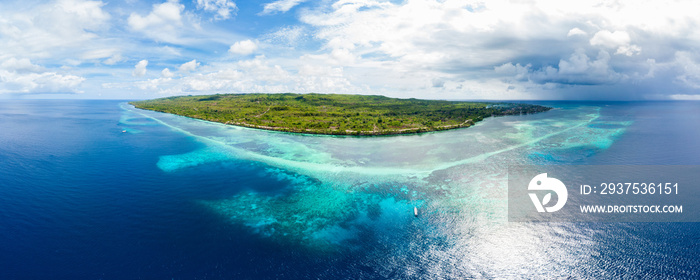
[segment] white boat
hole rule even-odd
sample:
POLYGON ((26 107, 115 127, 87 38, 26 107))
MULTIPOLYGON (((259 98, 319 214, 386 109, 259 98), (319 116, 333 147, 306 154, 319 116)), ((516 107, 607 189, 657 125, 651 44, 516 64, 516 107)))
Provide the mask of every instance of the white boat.
POLYGON ((418 211, 417 207, 414 207, 414 216, 417 217, 418 217, 418 211))

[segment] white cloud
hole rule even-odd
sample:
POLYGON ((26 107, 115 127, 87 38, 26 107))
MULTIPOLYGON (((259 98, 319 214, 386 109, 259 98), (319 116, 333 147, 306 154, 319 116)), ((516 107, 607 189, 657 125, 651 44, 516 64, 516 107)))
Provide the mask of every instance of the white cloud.
POLYGON ((30 60, 26 58, 18 59, 12 57, 0 63, 0 68, 8 71, 19 72, 38 72, 43 70, 43 68, 37 65, 33 64, 30 60))
POLYGON ((631 40, 629 34, 624 31, 619 31, 611 32, 607 30, 601 30, 594 35, 590 40, 590 44, 593 46, 602 46, 611 49, 616 49, 616 54, 623 54, 629 56, 640 53, 641 52, 641 48, 635 45, 630 44, 631 40))
MULTIPOLYGON (((138 81, 133 85, 138 89, 169 95, 201 93, 230 92, 321 92, 354 93, 363 92, 358 88, 353 86, 345 76, 342 67, 332 67, 308 63, 294 66, 299 69, 287 69, 281 65, 272 63, 266 56, 257 56, 254 58, 233 63, 216 64, 206 68, 199 68, 197 72, 188 73, 178 78, 169 78, 162 74, 163 78, 138 81)), ((116 88, 118 85, 108 84, 104 87, 116 88)))
POLYGON ((352 52, 347 49, 340 48, 338 49, 334 49, 329 53, 317 55, 304 55, 301 59, 310 59, 319 61, 324 64, 333 65, 347 65, 345 66, 353 65, 356 61, 357 57, 352 52))
POLYGON ((179 71, 183 72, 187 72, 194 71, 199 65, 199 63, 195 60, 193 60, 183 64, 179 67, 179 71))
POLYGON ((132 76, 137 77, 141 77, 145 75, 147 71, 146 66, 147 68, 148 62, 148 60, 141 60, 136 64, 132 73, 132 76))
MULTIPOLYGON (((401 94, 420 90, 411 87, 431 86, 432 79, 439 77, 446 87, 474 82, 484 88, 485 93, 504 84, 523 84, 515 88, 536 92, 548 91, 553 87, 583 87, 594 85, 614 92, 616 86, 636 83, 646 79, 661 79, 660 71, 670 71, 659 65, 667 65, 678 47, 688 50, 700 45, 700 31, 694 28, 700 21, 691 11, 700 9, 700 2, 687 1, 665 2, 616 1, 616 5, 601 5, 597 0, 570 1, 521 1, 493 0, 475 4, 464 1, 450 1, 418 0, 397 2, 365 0, 361 1, 336 1, 329 7, 301 11, 301 21, 311 26, 315 37, 323 43, 322 54, 306 55, 311 58, 327 57, 327 65, 336 65, 330 54, 344 50, 357 59, 345 65, 347 74, 357 71, 363 78, 350 80, 375 89, 384 89, 401 94), (493 74, 486 74, 483 69, 497 69, 493 74), (372 79, 373 74, 381 73, 383 79, 372 79), (648 61, 655 61, 653 70, 648 61)), ((683 76, 688 80, 692 75, 683 76)))
POLYGON ((271 2, 264 5, 264 9, 263 10, 260 14, 265 15, 273 14, 281 12, 284 13, 288 11, 294 7, 304 2, 306 2, 306 0, 279 0, 277 1, 271 2))
POLYGON ((256 51, 258 47, 256 43, 250 40, 242 40, 244 41, 239 41, 230 46, 229 51, 231 53, 242 55, 247 55, 251 54, 256 51))
POLYGON ((567 36, 568 37, 579 35, 586 35, 588 34, 584 31, 578 28, 574 28, 568 31, 567 36))
POLYGON ((164 78, 172 78, 174 75, 168 68, 164 68, 161 72, 161 76, 164 78))
POLYGON ((676 52, 675 57, 674 63, 678 66, 680 73, 676 78, 683 83, 683 84, 695 89, 700 89, 700 63, 695 61, 698 61, 698 57, 692 53, 683 51, 684 52, 676 52))
POLYGON ((181 13, 185 7, 176 1, 172 1, 153 5, 153 11, 144 17, 133 12, 128 19, 128 23, 130 27, 136 30, 141 30, 149 28, 160 28, 164 26, 182 25, 182 18, 181 13))
POLYGON ((157 91, 159 88, 172 84, 173 79, 169 78, 159 78, 155 79, 150 79, 139 81, 136 82, 135 85, 137 88, 145 91, 157 91))
MULTIPOLYGON (((195 52, 205 50, 213 52, 218 48, 229 42, 234 38, 241 37, 228 27, 221 25, 221 22, 213 20, 202 20, 203 14, 199 14, 177 0, 170 0, 166 2, 153 5, 150 11, 146 14, 135 12, 130 13, 127 22, 130 30, 138 35, 142 35, 156 43, 168 43, 172 46, 148 46, 152 50, 156 48, 185 48, 195 52)), ((233 2, 218 0, 208 0, 197 3, 198 10, 216 12, 215 20, 228 18, 234 15, 233 2)))
POLYGON ((667 2, 621 0, 601 5, 599 0, 563 1, 537 0, 528 1, 506 0, 472 1, 450 0, 413 0, 409 1, 357 0, 318 1, 302 9, 298 6, 302 1, 265 0, 261 15, 297 11, 298 15, 286 15, 284 21, 269 20, 263 29, 253 27, 253 21, 241 21, 232 29, 232 23, 206 19, 226 19, 251 10, 239 11, 232 0, 160 0, 154 5, 125 5, 104 1, 52 0, 30 5, 17 0, 0 1, 0 65, 4 79, 0 86, 6 92, 12 91, 3 83, 11 79, 14 90, 28 92, 58 90, 96 89, 96 85, 122 86, 114 95, 145 89, 150 92, 171 93, 218 91, 300 91, 378 93, 403 97, 444 98, 511 98, 561 92, 574 88, 578 95, 596 91, 616 96, 621 89, 638 89, 638 96, 650 96, 644 92, 664 88, 668 94, 696 94, 700 84, 700 57, 695 53, 700 46, 700 19, 696 15, 700 2, 687 0, 667 2), (131 61, 135 58, 143 59, 163 70, 150 76, 146 72, 146 65, 139 72, 131 61), (124 77, 141 74, 152 79, 135 81, 124 77), (266 56, 251 57, 265 50, 266 56), (255 34, 257 29, 272 33, 255 34), (126 28, 114 26, 126 22, 126 28), (250 39, 238 41, 244 35, 250 39))
POLYGON ((183 26, 183 18, 182 13, 184 9, 184 5, 181 4, 176 0, 158 4, 154 4, 152 10, 148 15, 142 16, 136 13, 131 13, 127 20, 129 27, 136 31, 139 31, 152 38, 168 42, 177 42, 177 28, 183 26))
POLYGON ((299 26, 285 26, 273 32, 265 35, 263 35, 263 40, 273 45, 278 46, 283 45, 289 47, 295 47, 307 35, 306 31, 303 27, 299 26))
POLYGON ((113 65, 119 62, 124 61, 124 59, 120 53, 116 53, 108 58, 102 62, 107 65, 113 65))
POLYGON ((690 101, 690 100, 695 101, 700 101, 700 95, 682 94, 674 94, 669 96, 669 99, 675 100, 679 100, 690 101))
POLYGON ((0 89, 0 93, 40 93, 63 92, 78 92, 77 88, 86 78, 68 74, 62 74, 52 71, 48 71, 43 67, 34 64, 27 58, 17 59, 13 57, 5 60, 0 63, 0 89))
MULTIPOLYGON (((100 1, 66 0, 60 0, 56 2, 55 8, 62 10, 64 15, 71 18, 68 23, 76 24, 85 29, 90 30, 98 30, 105 27, 104 24, 110 19, 110 15, 101 9, 106 4, 100 1)), ((63 25, 66 23, 62 21, 59 25, 63 25)))
POLYGON ((174 56, 182 56, 182 52, 180 49, 169 46, 161 46, 163 47, 158 47, 157 50, 158 53, 166 54, 174 56))
POLYGON ((33 73, 21 74, 0 70, 0 78, 3 82, 0 88, 0 93, 40 93, 63 92, 77 92, 75 88, 83 82, 85 78, 72 75, 65 75, 54 72, 33 73))
POLYGON ((587 55, 583 49, 578 49, 567 59, 561 59, 557 67, 547 66, 534 70, 530 64, 524 66, 517 64, 507 63, 494 68, 495 72, 511 78, 515 81, 527 81, 538 84, 582 85, 591 85, 612 84, 627 77, 613 70, 609 63, 611 58, 610 54, 604 51, 600 51, 595 61, 587 55))
POLYGON ((590 44, 593 46, 603 46, 609 48, 614 49, 620 46, 629 45, 631 39, 628 33, 624 31, 619 31, 611 32, 607 30, 601 30, 594 35, 590 40, 590 44))
POLYGON ((236 13, 237 8, 236 4, 232 1, 228 0, 196 0, 197 8, 207 11, 216 13, 216 19, 228 19, 236 13))
MULTIPOLYGON (((96 49, 86 50, 80 57, 83 60, 90 60, 109 59, 109 61, 117 62, 121 59, 120 50, 113 48, 100 48, 96 49)), ((105 63, 108 64, 110 63, 105 63)))
POLYGON ((642 49, 639 46, 635 45, 623 45, 625 46, 621 46, 617 49, 615 54, 622 54, 628 56, 636 55, 640 54, 642 49))
POLYGON ((0 5, 0 51, 3 55, 33 58, 43 58, 59 56, 72 55, 79 53, 104 43, 95 32, 100 32, 108 29, 111 16, 101 8, 106 4, 99 1, 59 0, 41 5, 26 6, 20 11, 11 10, 8 6, 0 5))
POLYGON ((528 64, 524 66, 518 63, 518 64, 507 63, 500 66, 494 67, 494 72, 513 78, 517 81, 527 81, 532 65, 528 64))
MULTIPOLYGON (((381 1, 339 1, 332 5, 332 12, 309 12, 302 14, 301 20, 317 28, 315 36, 323 41, 331 56, 348 58, 331 60, 336 64, 340 59, 346 66, 384 68, 375 70, 379 73, 386 72, 413 73, 417 76, 423 76, 426 84, 430 85, 430 80, 436 76, 449 76, 453 79, 464 79, 458 75, 451 74, 460 72, 466 76, 470 70, 499 65, 523 52, 503 44, 508 42, 502 39, 512 33, 517 33, 522 41, 530 37, 549 35, 556 28, 550 25, 536 26, 528 26, 527 11, 532 10, 525 4, 511 3, 487 2, 486 7, 476 9, 467 3, 427 1, 411 1, 398 4, 381 1), (512 14, 514 11, 526 11, 522 13, 512 14), (507 10, 504 4, 512 4, 507 10), (356 58, 353 63, 351 58, 356 58)), ((397 87, 413 83, 400 81, 397 87)), ((413 75, 403 75, 407 79, 414 79, 413 75)))

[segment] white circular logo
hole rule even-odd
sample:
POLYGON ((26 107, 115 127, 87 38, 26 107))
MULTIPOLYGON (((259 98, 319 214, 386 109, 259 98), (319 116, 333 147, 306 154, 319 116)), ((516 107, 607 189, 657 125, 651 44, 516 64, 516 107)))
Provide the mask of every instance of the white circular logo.
POLYGON ((528 185, 528 190, 535 190, 539 191, 543 190, 556 192, 557 196, 557 203, 554 205, 549 207, 545 207, 551 200, 551 193, 547 193, 541 200, 537 197, 536 193, 529 193, 529 195, 538 212, 554 212, 560 210, 565 204, 567 200, 568 194, 566 187, 561 181, 555 178, 548 178, 546 173, 541 173, 533 178, 528 185))

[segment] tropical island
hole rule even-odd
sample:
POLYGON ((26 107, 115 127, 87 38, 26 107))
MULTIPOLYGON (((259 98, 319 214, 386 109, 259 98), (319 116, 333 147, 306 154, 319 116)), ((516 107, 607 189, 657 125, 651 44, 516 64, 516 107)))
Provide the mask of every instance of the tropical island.
POLYGON ((401 99, 375 95, 319 94, 311 93, 305 94, 282 93, 284 94, 224 94, 193 96, 182 96, 129 102, 137 108, 168 113, 215 122, 261 129, 299 133, 337 135, 383 135, 417 133, 468 127, 488 117, 493 116, 528 114, 549 111, 550 107, 526 104, 409 99, 401 99))

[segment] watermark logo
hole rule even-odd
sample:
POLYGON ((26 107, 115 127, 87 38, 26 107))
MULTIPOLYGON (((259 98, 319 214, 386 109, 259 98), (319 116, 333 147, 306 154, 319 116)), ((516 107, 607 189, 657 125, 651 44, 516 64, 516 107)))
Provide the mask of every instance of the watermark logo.
POLYGON ((513 165, 508 167, 508 221, 513 222, 700 222, 700 165, 684 166, 650 165, 513 165))
POLYGON ((537 197, 536 193, 528 193, 531 199, 538 212, 542 213, 545 212, 555 212, 563 208, 567 200, 568 194, 566 187, 561 181, 555 178, 548 178, 546 173, 541 173, 534 177, 529 183, 528 190, 533 191, 552 191, 557 194, 557 202, 554 206, 545 207, 551 200, 551 193, 547 193, 541 200, 537 197))

